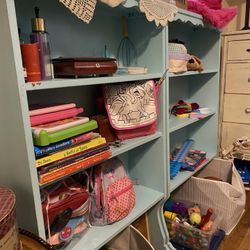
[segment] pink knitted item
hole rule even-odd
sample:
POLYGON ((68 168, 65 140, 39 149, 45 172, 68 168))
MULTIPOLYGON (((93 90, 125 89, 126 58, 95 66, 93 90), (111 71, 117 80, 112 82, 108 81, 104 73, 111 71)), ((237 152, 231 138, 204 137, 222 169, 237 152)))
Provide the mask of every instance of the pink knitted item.
POLYGON ((200 0, 200 2, 208 6, 209 8, 214 9, 221 9, 222 7, 221 0, 200 0))
POLYGON ((188 0, 187 2, 188 6, 188 10, 202 15, 205 21, 217 28, 222 28, 228 24, 235 16, 237 13, 237 8, 233 7, 234 8, 221 8, 221 1, 223 0, 188 0))

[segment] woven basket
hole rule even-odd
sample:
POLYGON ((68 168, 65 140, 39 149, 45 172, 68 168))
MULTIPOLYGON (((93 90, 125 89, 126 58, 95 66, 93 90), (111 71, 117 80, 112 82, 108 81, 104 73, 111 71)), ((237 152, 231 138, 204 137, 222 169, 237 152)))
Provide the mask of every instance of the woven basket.
POLYGON ((168 46, 169 64, 169 72, 173 73, 177 73, 186 72, 187 70, 187 63, 190 58, 191 57, 187 54, 187 50, 186 48, 183 44, 177 43, 169 43, 168 46))

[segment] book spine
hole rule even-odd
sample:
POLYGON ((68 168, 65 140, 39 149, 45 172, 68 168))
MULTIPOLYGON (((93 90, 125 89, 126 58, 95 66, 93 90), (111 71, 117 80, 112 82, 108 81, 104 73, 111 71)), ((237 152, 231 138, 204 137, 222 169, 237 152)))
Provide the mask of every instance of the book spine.
POLYGON ((103 147, 102 145, 89 150, 83 152, 66 159, 67 160, 60 160, 56 162, 55 163, 55 164, 43 166, 38 169, 39 174, 43 174, 48 173, 52 171, 69 165, 82 160, 99 153, 110 149, 110 147, 106 144, 105 143, 103 147))
POLYGON ((52 153, 56 151, 64 149, 70 146, 72 146, 78 144, 82 142, 88 141, 92 139, 93 139, 94 133, 92 132, 90 132, 79 136, 77 136, 74 138, 67 139, 62 141, 58 143, 50 144, 52 145, 42 147, 36 146, 34 147, 35 155, 36 157, 40 157, 46 154, 52 153))
POLYGON ((44 174, 39 176, 39 179, 40 185, 46 184, 60 178, 73 173, 81 169, 83 169, 91 165, 97 164, 99 162, 111 156, 112 154, 113 153, 109 150, 102 152, 93 156, 87 158, 74 164, 70 165, 58 170, 56 170, 52 172, 44 174))
POLYGON ((71 156, 84 151, 91 148, 95 147, 99 145, 104 144, 106 143, 106 139, 102 137, 101 138, 97 138, 83 144, 81 144, 72 148, 67 149, 59 152, 36 160, 36 166, 37 168, 51 163, 64 158, 71 156))
POLYGON ((83 112, 83 108, 74 108, 70 109, 61 111, 54 112, 46 114, 39 115, 30 117, 30 122, 32 127, 37 125, 44 124, 52 122, 73 117, 83 112))
POLYGON ((65 119, 58 121, 53 122, 46 124, 44 124, 32 127, 32 133, 37 136, 38 136, 41 131, 43 130, 47 132, 47 133, 51 133, 59 131, 65 129, 75 126, 87 123, 88 121, 89 123, 89 118, 87 117, 73 117, 65 119))
POLYGON ((71 103, 69 104, 65 104, 53 106, 41 108, 39 108, 32 110, 29 111, 29 115, 31 116, 43 114, 59 111, 68 109, 76 107, 76 104, 75 103, 71 103))

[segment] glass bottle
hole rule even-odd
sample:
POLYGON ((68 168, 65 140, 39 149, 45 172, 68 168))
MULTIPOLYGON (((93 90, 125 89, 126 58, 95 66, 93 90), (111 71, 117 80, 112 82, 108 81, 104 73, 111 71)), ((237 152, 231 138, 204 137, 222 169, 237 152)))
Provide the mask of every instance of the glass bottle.
POLYGON ((32 32, 30 35, 30 39, 31 43, 38 43, 39 51, 39 55, 41 74, 41 79, 44 80, 49 80, 53 78, 53 70, 51 58, 50 48, 49 39, 49 35, 46 31, 45 28, 44 19, 39 17, 39 8, 35 6, 35 14, 36 18, 32 18, 32 32))

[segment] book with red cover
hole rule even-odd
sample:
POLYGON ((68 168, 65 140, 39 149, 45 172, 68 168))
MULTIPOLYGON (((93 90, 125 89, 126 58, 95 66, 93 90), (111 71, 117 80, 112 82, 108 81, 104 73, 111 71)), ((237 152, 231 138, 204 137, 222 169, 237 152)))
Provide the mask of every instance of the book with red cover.
POLYGON ((50 172, 52 173, 47 173, 39 176, 39 181, 41 186, 42 185, 47 184, 53 181, 66 176, 75 172, 79 170, 81 170, 90 166, 93 165, 97 164, 101 161, 108 158, 112 155, 112 152, 110 150, 106 150, 106 151, 100 153, 93 156, 87 158, 81 161, 80 161, 68 166, 66 166, 61 169, 50 172))
POLYGON ((38 115, 30 116, 30 120, 31 126, 35 126, 38 125, 52 122, 64 119, 73 117, 83 112, 84 111, 83 108, 79 107, 81 108, 74 107, 76 108, 72 108, 64 110, 54 112, 43 114, 38 115))

